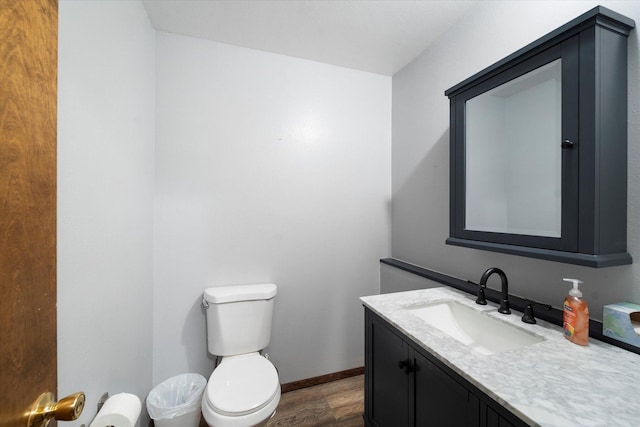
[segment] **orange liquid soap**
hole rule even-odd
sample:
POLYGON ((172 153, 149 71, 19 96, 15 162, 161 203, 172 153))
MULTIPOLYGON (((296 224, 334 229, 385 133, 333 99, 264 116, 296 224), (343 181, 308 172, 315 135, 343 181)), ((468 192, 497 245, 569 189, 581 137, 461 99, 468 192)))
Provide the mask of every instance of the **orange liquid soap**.
POLYGON ((587 345, 589 333, 589 316, 588 305, 582 298, 582 294, 578 287, 580 280, 574 279, 565 279, 565 281, 573 282, 573 287, 564 300, 563 307, 564 311, 563 320, 564 336, 569 340, 578 345, 587 345))

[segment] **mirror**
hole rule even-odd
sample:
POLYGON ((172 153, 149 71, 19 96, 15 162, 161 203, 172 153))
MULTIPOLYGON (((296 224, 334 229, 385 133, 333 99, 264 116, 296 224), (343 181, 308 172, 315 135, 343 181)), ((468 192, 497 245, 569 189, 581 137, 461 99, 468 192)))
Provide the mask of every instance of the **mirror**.
POLYGON ((465 116, 465 171, 466 199, 465 228, 469 230, 550 237, 561 237, 562 199, 562 151, 560 147, 562 124, 562 60, 558 59, 466 101, 465 116))

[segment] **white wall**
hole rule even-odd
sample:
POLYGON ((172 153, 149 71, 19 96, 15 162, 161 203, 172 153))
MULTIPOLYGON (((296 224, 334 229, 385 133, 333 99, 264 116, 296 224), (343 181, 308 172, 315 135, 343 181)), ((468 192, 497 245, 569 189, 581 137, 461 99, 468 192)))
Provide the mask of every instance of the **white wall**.
MULTIPOLYGON (((104 1, 79 2, 62 0, 59 11, 58 260, 58 363, 60 396, 83 389, 87 394, 87 408, 77 423, 90 423, 100 394, 127 391, 144 398, 153 386, 171 375, 186 372, 210 373, 213 364, 206 352, 204 315, 199 306, 202 290, 211 285, 272 281, 279 285, 270 355, 285 382, 363 365, 362 314, 358 296, 379 292, 378 259, 390 254, 391 138, 391 78, 291 58, 165 34, 157 38, 140 3, 104 1), (158 188, 154 219, 154 185, 158 188), (155 245, 152 225, 155 218, 157 238, 155 245), (154 184, 154 160, 159 170, 154 184)), ((140 425, 148 420, 144 408, 140 425)))
POLYGON ((559 306, 568 289, 562 277, 576 277, 584 280, 583 292, 590 305, 593 318, 602 319, 602 305, 623 300, 640 302, 640 144, 640 95, 638 29, 633 30, 629 39, 628 210, 628 249, 635 261, 633 265, 599 269, 588 268, 516 256, 445 245, 449 227, 449 103, 444 91, 454 85, 585 12, 599 3, 640 22, 640 1, 578 1, 567 2, 535 1, 504 1, 500 2, 481 2, 419 57, 393 77, 393 163, 392 252, 394 257, 461 278, 477 281, 486 268, 496 266, 503 268, 509 277, 510 291, 515 294, 559 306))
MULTIPOLYGON (((152 385, 152 227, 154 108, 154 31, 140 2, 103 1, 79 2, 61 0, 59 6, 58 159, 58 396, 82 390, 87 394, 87 404, 79 421, 65 425, 89 424, 96 413, 96 404, 102 393, 132 392, 144 400, 152 385)), ((139 425, 146 425, 146 412, 144 408, 139 425)))
POLYGON ((379 259, 390 254, 391 78, 299 59, 159 32, 156 41, 156 158, 154 310, 154 384, 176 374, 189 371, 209 375, 214 365, 206 352, 205 317, 200 305, 204 288, 228 284, 275 282, 278 286, 271 345, 267 352, 279 371, 282 383, 363 366, 363 315, 358 296, 379 293, 379 259))

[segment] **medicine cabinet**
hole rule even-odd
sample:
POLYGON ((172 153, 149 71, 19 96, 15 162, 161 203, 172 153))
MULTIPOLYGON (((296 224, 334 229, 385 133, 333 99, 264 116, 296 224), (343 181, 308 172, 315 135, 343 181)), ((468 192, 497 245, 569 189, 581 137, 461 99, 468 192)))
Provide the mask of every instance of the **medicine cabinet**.
POLYGON ((450 235, 446 244, 462 246, 594 267, 602 267, 630 264, 632 260, 626 249, 627 169, 627 37, 635 25, 633 20, 599 6, 446 91, 450 101, 450 235))

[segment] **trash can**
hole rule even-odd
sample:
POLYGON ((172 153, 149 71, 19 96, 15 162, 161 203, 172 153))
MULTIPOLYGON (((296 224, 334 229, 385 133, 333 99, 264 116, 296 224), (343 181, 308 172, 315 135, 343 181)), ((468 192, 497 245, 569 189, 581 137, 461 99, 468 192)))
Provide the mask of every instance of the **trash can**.
POLYGON ((147 411, 154 422, 155 427, 199 427, 201 411, 201 401, 203 393, 206 387, 206 379, 201 375, 193 373, 189 373, 172 377, 161 383, 151 390, 146 400, 147 411))

